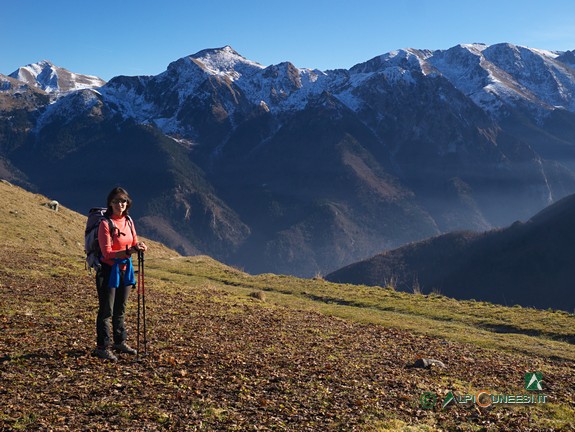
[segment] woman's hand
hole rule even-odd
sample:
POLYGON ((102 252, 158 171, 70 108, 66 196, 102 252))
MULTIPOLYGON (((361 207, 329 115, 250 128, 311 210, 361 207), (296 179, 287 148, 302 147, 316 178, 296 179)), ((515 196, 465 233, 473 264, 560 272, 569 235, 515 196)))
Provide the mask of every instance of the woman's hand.
POLYGON ((138 242, 134 247, 136 251, 140 251, 140 250, 145 252, 147 249, 147 245, 143 242, 138 242))

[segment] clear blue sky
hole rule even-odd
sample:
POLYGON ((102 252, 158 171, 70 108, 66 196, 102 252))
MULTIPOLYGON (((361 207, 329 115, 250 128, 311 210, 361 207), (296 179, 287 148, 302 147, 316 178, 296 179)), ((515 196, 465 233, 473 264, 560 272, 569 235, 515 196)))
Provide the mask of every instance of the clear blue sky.
POLYGON ((544 49, 562 51, 575 49, 575 0, 569 0, 333 0, 96 0, 30 0, 23 2, 0 0, 0 73, 9 74, 21 66, 45 59, 74 72, 95 75, 107 80, 117 75, 153 75, 163 72, 170 62, 204 49, 229 45, 246 58, 267 65, 290 61, 298 67, 322 69, 347 68, 376 56, 399 48, 446 49, 461 43, 483 42, 489 44, 504 42, 544 49))

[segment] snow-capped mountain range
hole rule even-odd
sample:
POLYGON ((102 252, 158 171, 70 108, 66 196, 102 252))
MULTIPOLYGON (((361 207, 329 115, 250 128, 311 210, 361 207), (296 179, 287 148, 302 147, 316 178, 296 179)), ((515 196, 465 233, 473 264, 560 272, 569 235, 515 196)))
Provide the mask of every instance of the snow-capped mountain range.
MULTIPOLYGON (((178 109, 166 110, 165 101, 158 102, 153 93, 157 88, 167 88, 175 96, 180 107, 189 96, 196 96, 200 85, 210 77, 217 77, 237 86, 250 104, 275 112, 302 110, 311 98, 327 91, 355 112, 362 109, 362 100, 357 97, 356 89, 375 76, 392 83, 399 80, 409 83, 415 73, 430 76, 438 75, 443 77, 480 107, 495 116, 503 115, 502 108, 507 105, 527 107, 542 116, 556 108, 575 112, 575 56, 573 52, 554 52, 503 43, 489 46, 484 44, 464 44, 445 50, 402 49, 379 56, 348 69, 323 71, 299 68, 288 62, 266 67, 243 57, 229 46, 218 49, 208 49, 180 59, 170 64, 165 72, 156 76, 120 77, 111 80, 108 85, 97 77, 72 73, 45 61, 22 67, 8 76, 55 95, 83 89, 98 89, 104 99, 117 105, 120 111, 142 123, 149 122, 159 126, 167 133, 180 133, 185 132, 177 120, 178 109)), ((228 108, 232 111, 236 108, 233 102, 228 108)))
POLYGON ((50 194, 63 193, 70 201, 69 206, 82 210, 93 205, 82 191, 70 191, 69 184, 88 184, 86 178, 122 183, 143 196, 147 206, 139 216, 148 234, 186 253, 208 253, 253 271, 272 271, 308 275, 331 270, 389 248, 454 229, 490 229, 527 217, 575 190, 575 53, 546 51, 503 43, 494 45, 464 44, 445 50, 403 49, 383 54, 351 68, 324 71, 300 68, 288 62, 266 66, 245 58, 230 47, 207 49, 172 62, 163 73, 153 76, 116 76, 107 83, 95 77, 75 74, 45 61, 24 67, 0 78, 0 148, 0 175, 50 194), (94 167, 88 162, 117 152, 118 147, 153 175, 139 181, 118 174, 114 164, 94 167), (46 179, 48 167, 60 176, 46 179))
POLYGON ((395 51, 375 58, 346 70, 323 71, 298 68, 288 62, 266 67, 244 58, 228 46, 220 49, 205 50, 170 64, 167 71, 155 77, 140 77, 131 81, 113 81, 101 90, 104 96, 116 102, 121 101, 123 109, 128 105, 133 109, 132 114, 140 121, 153 121, 159 107, 155 106, 148 93, 138 91, 141 81, 145 80, 153 89, 168 83, 177 91, 180 104, 191 95, 195 95, 199 85, 209 76, 216 76, 236 85, 251 104, 267 107, 273 112, 302 109, 310 98, 326 91, 331 93, 347 106, 354 110, 362 108, 354 90, 375 75, 387 81, 413 80, 413 74, 441 75, 483 109, 496 115, 503 104, 522 104, 542 112, 560 108, 575 112, 575 70, 571 61, 573 54, 547 51, 506 44, 491 45, 473 44, 456 46, 448 50, 432 51, 409 49, 395 51))

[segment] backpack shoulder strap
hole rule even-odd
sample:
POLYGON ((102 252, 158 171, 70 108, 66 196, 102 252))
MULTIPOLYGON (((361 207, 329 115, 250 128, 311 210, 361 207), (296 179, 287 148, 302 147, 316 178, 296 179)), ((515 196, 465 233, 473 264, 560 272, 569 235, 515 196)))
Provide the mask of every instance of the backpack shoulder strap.
POLYGON ((115 226, 111 218, 105 217, 106 221, 107 220, 109 228, 109 232, 112 239, 112 241, 114 236, 115 230, 115 226))
MULTIPOLYGON (((104 216, 108 223, 109 227, 109 231, 112 238, 112 240, 117 231, 119 232, 119 230, 115 225, 111 218, 106 217, 104 216)), ((134 229, 133 222, 132 218, 128 215, 126 218, 132 234, 132 237, 136 236, 135 235, 134 229)))
POLYGON ((135 234, 133 222, 132 218, 128 215, 127 214, 126 218, 130 227, 130 228, 132 235, 133 239, 135 236, 135 234))

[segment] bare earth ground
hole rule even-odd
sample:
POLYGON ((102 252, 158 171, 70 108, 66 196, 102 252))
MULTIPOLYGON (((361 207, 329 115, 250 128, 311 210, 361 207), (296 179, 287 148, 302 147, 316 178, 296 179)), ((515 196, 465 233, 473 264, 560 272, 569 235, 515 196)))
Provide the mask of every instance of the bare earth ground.
MULTIPOLYGON (((501 353, 375 325, 359 324, 310 312, 288 309, 252 298, 237 296, 206 281, 202 284, 158 291, 150 277, 146 282, 147 290, 149 355, 138 363, 124 355, 117 364, 90 357, 95 338, 96 294, 91 276, 32 270, 43 266, 31 251, 13 253, 0 246, 0 430, 255 430, 325 431, 336 430, 574 430, 575 425, 567 421, 544 421, 550 412, 573 409, 575 392, 574 362, 501 353), (524 373, 542 370, 549 406, 493 406, 483 409, 474 404, 440 407, 441 398, 452 390, 464 395, 483 389, 499 393, 524 394, 524 373), (414 362, 418 355, 443 361, 447 368, 422 369, 405 367, 414 362), (436 392, 440 399, 433 409, 422 409, 419 399, 423 392, 436 392)), ((136 296, 132 296, 128 319, 133 346, 135 342, 136 296)))

